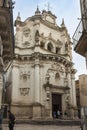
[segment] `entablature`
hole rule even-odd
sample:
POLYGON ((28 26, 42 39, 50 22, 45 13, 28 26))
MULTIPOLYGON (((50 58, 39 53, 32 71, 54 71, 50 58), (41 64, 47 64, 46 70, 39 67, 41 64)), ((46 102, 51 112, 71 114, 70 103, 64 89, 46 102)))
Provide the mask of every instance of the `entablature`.
POLYGON ((42 61, 43 60, 47 61, 45 60, 50 61, 60 62, 66 66, 72 66, 72 62, 69 61, 61 56, 51 55, 38 53, 34 53, 31 55, 20 55, 16 54, 15 57, 16 60, 25 61, 23 60, 28 61, 29 61, 37 59, 37 58, 42 61))

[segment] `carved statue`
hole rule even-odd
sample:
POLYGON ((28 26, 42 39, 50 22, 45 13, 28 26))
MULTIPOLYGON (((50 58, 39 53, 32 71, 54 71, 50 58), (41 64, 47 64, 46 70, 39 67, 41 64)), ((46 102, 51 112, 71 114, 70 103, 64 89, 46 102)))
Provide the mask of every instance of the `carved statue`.
POLYGON ((39 31, 37 29, 35 36, 35 41, 38 42, 39 42, 39 31))

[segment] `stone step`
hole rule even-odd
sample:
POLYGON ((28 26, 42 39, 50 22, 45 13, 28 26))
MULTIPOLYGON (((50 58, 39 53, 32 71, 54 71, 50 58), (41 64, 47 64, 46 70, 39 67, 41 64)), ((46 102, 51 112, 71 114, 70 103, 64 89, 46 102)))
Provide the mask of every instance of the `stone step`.
MULTIPOLYGON (((29 124, 42 125, 60 125, 73 126, 80 126, 81 125, 81 121, 79 120, 68 120, 54 119, 31 119, 33 120, 27 119, 17 119, 16 122, 16 124, 29 124)), ((3 121, 3 124, 7 124, 8 122, 7 118, 6 120, 5 118, 3 121)))

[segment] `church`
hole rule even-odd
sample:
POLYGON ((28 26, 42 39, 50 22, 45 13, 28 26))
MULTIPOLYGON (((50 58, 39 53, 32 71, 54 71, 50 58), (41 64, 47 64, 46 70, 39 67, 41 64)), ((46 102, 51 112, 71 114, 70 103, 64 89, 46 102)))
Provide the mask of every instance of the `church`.
POLYGON ((37 6, 37 8, 34 15, 30 17, 28 17, 25 21, 21 21, 21 18, 19 13, 15 22, 15 26, 16 30, 15 37, 15 49, 13 62, 11 65, 7 74, 7 80, 9 84, 7 88, 7 101, 9 105, 9 107, 16 116, 18 118, 26 118, 30 119, 41 118, 53 118, 55 113, 59 110, 61 113, 62 118, 64 118, 65 114, 71 119, 78 115, 77 114, 76 96, 75 87, 75 75, 76 71, 73 66, 74 65, 72 61, 72 43, 63 19, 61 25, 62 26, 58 26, 56 22, 57 17, 50 11, 48 10, 49 11, 44 10, 41 12, 37 6))

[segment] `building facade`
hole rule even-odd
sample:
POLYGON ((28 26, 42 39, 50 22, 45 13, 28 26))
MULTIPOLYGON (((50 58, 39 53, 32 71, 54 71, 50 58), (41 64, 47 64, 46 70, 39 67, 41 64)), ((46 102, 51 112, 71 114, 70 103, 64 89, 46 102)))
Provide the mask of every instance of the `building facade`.
POLYGON ((63 119, 66 112, 68 118, 73 118, 77 116, 76 109, 77 105, 76 104, 75 80, 75 75, 76 71, 73 67, 72 58, 72 45, 69 34, 68 33, 63 20, 60 28, 56 22, 56 16, 50 11, 43 10, 41 13, 38 8, 38 6, 34 16, 27 18, 23 23, 21 20, 20 14, 18 14, 18 16, 15 22, 16 29, 15 40, 15 57, 13 61, 12 68, 9 74, 11 81, 12 81, 10 87, 9 86, 10 91, 9 95, 11 95, 8 102, 9 102, 10 108, 15 114, 18 118, 24 117, 29 118, 51 118, 54 116, 54 112, 58 113, 57 112, 58 109, 61 112, 63 119))
POLYGON ((6 72, 9 67, 10 63, 12 62, 13 56, 14 45, 13 28, 13 23, 12 8, 12 2, 11 0, 7 1, 9 0, 0 0, 0 108, 1 110, 1 106, 4 104, 4 97, 2 96, 5 96, 4 89, 5 91, 5 81, 4 77, 6 72))
POLYGON ((86 130, 87 128, 87 110, 86 103, 87 95, 86 97, 87 93, 86 95, 87 91, 87 86, 86 88, 87 82, 87 75, 85 74, 81 74, 83 75, 80 75, 78 80, 76 82, 76 95, 77 103, 78 113, 78 117, 81 118, 81 125, 83 130, 86 130))
POLYGON ((76 99, 78 112, 78 118, 81 118, 81 112, 80 99, 80 89, 79 80, 77 80, 75 81, 76 93, 76 99))
MULTIPOLYGON (((86 59, 86 68, 87 66, 87 0, 80 0, 81 14, 81 20, 73 36, 74 49, 75 51, 76 52, 82 56, 86 59)), ((83 77, 82 75, 79 81, 83 83, 81 84, 80 88, 81 86, 80 99, 81 111, 82 125, 82 129, 85 130, 87 129, 87 113, 85 112, 87 109, 87 101, 86 103, 87 96, 87 92, 86 94, 87 87, 85 83, 86 83, 85 78, 86 80, 86 76, 83 75, 83 77)))
POLYGON ((87 46, 87 0, 80 0, 81 14, 81 20, 73 36, 73 40, 74 48, 75 52, 76 52, 87 59, 86 56, 87 58, 87 53, 86 55, 87 51, 87 48, 86 50, 87 46))
POLYGON ((87 86, 86 88, 87 80, 87 75, 85 74, 79 76, 79 80, 80 94, 80 102, 81 106, 85 106, 86 105, 87 93, 87 86))

